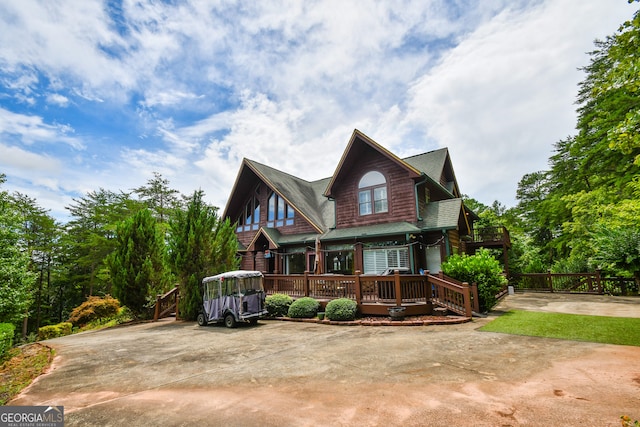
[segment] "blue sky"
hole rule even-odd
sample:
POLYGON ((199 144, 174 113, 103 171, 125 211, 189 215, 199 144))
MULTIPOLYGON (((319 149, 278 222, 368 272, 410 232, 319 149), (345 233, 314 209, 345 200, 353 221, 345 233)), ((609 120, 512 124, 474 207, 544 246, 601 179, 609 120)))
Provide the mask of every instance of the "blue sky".
POLYGON ((448 146, 462 192, 488 205, 497 200, 512 207, 518 182, 524 174, 546 168, 554 143, 574 133, 577 85, 585 75, 578 68, 587 64, 594 40, 612 34, 638 7, 623 0, 544 0, 304 1, 235 2, 219 0, 167 1, 11 1, 0 1, 0 170, 7 175, 6 190, 26 193, 63 222, 68 217, 65 208, 73 199, 100 188, 126 191, 146 183, 158 171, 185 195, 202 187, 209 202, 223 209, 244 156, 309 180, 329 177, 333 172, 355 127, 401 157, 448 146))

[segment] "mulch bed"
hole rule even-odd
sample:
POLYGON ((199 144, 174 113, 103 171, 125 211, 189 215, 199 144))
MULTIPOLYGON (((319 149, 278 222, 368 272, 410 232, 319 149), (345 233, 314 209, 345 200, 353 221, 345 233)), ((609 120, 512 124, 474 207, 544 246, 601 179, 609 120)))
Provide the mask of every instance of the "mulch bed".
POLYGON ((276 320, 309 323, 315 323, 331 325, 350 326, 417 326, 436 325, 457 324, 469 322, 471 318, 459 316, 426 316, 405 316, 404 320, 391 320, 390 317, 383 316, 377 317, 373 316, 360 318, 352 321, 331 321, 326 319, 320 320, 317 318, 298 318, 280 317, 272 318, 276 320))

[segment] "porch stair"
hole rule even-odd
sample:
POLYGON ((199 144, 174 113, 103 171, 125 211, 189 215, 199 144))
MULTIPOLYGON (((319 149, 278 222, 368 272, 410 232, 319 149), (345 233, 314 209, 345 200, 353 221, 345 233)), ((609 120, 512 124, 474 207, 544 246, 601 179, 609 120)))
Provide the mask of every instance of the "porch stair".
POLYGON ((154 316, 153 320, 156 321, 162 318, 173 316, 178 317, 178 286, 177 286, 162 295, 158 295, 156 299, 156 303, 154 309, 154 316))

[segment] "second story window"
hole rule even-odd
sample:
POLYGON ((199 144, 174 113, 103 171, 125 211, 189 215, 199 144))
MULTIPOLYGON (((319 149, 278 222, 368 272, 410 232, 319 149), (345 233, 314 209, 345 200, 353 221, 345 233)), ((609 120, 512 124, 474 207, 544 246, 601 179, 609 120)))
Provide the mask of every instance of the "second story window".
POLYGON ((380 172, 374 171, 370 171, 363 176, 359 182, 358 188, 359 188, 358 194, 359 210, 359 215, 368 215, 378 213, 388 212, 387 185, 385 177, 380 172))
POLYGON ((275 193, 271 193, 268 200, 267 227, 281 227, 287 225, 294 225, 294 216, 295 216, 293 208, 286 203, 283 198, 275 193))
POLYGON ((260 221, 260 203, 258 197, 254 195, 247 203, 242 213, 238 219, 236 232, 258 230, 260 221))

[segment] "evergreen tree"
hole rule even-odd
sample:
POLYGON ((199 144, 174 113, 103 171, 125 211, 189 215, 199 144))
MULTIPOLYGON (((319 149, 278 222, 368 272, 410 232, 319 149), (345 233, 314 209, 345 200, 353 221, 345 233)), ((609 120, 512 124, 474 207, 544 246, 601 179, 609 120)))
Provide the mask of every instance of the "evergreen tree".
MULTIPOLYGON (((21 223, 16 207, 6 191, 0 191, 0 322, 17 323, 26 316, 33 299, 32 292, 35 281, 35 275, 29 268, 30 261, 29 254, 20 233, 21 223)), ((5 175, 0 173, 0 184, 5 183, 5 175)))
POLYGON ((29 316, 32 320, 29 330, 37 331, 41 324, 50 324, 51 306, 53 296, 51 292, 52 288, 52 271, 55 267, 55 255, 58 249, 58 243, 61 231, 59 225, 43 208, 39 207, 35 199, 15 191, 11 197, 21 224, 21 241, 26 249, 30 260, 30 270, 38 276, 34 293, 34 302, 29 316))
POLYGON ((194 192, 188 202, 186 210, 177 210, 170 222, 169 255, 171 265, 180 285, 180 297, 179 312, 181 317, 188 320, 195 319, 202 304, 201 280, 205 277, 237 268, 238 262, 236 257, 237 247, 237 241, 234 230, 228 219, 223 222, 217 215, 217 208, 206 204, 203 199, 204 192, 200 190, 194 192))
POLYGON ((117 228, 116 249, 108 258, 108 263, 111 275, 114 296, 119 300, 121 304, 127 307, 136 315, 143 313, 147 300, 163 290, 165 282, 164 249, 164 242, 156 227, 156 222, 149 209, 144 209, 119 224, 117 228))
POLYGON ((74 265, 70 266, 69 274, 71 274, 70 281, 80 287, 81 301, 87 296, 110 293, 110 280, 105 262, 107 257, 115 249, 116 225, 140 209, 140 203, 131 199, 127 193, 116 193, 102 188, 97 191, 89 192, 86 196, 79 199, 73 199, 74 204, 67 207, 73 218, 66 226, 66 232, 69 238, 67 242, 68 256, 73 261, 74 265))
POLYGON ((140 200, 146 204, 148 208, 152 210, 156 218, 160 224, 165 224, 168 222, 171 212, 175 209, 179 208, 181 203, 178 197, 179 193, 178 191, 169 187, 169 181, 163 177, 159 172, 153 172, 154 177, 148 181, 146 186, 142 186, 134 189, 133 192, 137 194, 140 200))

